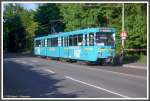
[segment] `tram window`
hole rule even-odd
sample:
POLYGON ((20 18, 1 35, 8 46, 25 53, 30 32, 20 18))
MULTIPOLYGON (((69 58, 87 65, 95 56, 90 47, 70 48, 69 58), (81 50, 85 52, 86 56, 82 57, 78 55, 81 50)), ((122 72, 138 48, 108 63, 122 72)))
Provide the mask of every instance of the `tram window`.
POLYGON ((41 47, 44 47, 45 46, 44 42, 45 43, 44 41, 46 40, 41 40, 41 47))
POLYGON ((83 44, 83 34, 79 34, 78 37, 78 46, 82 46, 83 44))
POLYGON ((41 40, 41 44, 40 44, 42 48, 43 44, 43 40, 41 40))
POLYGON ((66 46, 66 37, 64 37, 64 46, 66 46))
POLYGON ((40 43, 40 40, 36 40, 35 43, 35 47, 39 47, 40 43))
POLYGON ((55 41, 53 37, 52 40, 52 47, 54 47, 55 41))
POLYGON ((89 33, 89 46, 93 46, 94 44, 94 33, 89 33))
POLYGON ((55 39, 51 38, 51 47, 55 46, 54 45, 54 40, 55 39))
POLYGON ((73 40, 73 38, 71 34, 69 37, 69 46, 72 46, 73 40))
POLYGON ((58 46, 58 38, 52 38, 51 41, 51 46, 53 47, 58 46))
POLYGON ((73 46, 77 46, 77 37, 78 39, 77 35, 74 35, 73 38, 73 46))
POLYGON ((63 46, 63 37, 61 37, 61 46, 63 46))
POLYGON ((58 46, 58 38, 53 38, 53 44, 54 48, 56 46, 58 46))
POLYGON ((67 37, 64 37, 64 46, 67 46, 67 41, 68 43, 67 38, 67 37))
POLYGON ((56 44, 54 45, 58 46, 58 36, 56 39, 56 44))
POLYGON ((114 39, 112 35, 112 33, 108 33, 107 31, 107 33, 105 32, 101 33, 103 32, 97 32, 96 35, 96 45, 113 45, 114 43, 114 39))
POLYGON ((53 47, 54 47, 56 42, 54 41, 56 41, 54 37, 53 40, 53 47))
POLYGON ((42 40, 40 40, 40 47, 42 47, 42 40))
POLYGON ((47 42, 49 47, 51 46, 51 39, 49 38, 47 42))
POLYGON ((36 40, 34 40, 34 47, 38 47, 36 45, 36 40))
POLYGON ((67 37, 67 46, 69 46, 69 37, 67 37))
POLYGON ((42 40, 42 44, 43 42, 42 47, 45 47, 45 40, 42 40))
POLYGON ((87 46, 87 33, 85 36, 85 46, 87 46))

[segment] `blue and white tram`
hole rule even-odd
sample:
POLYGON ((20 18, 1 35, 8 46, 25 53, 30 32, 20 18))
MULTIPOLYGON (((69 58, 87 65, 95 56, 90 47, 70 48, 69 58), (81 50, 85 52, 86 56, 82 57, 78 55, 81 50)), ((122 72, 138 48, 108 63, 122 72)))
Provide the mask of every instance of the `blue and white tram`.
POLYGON ((92 62, 100 61, 98 62, 104 61, 102 62, 107 61, 107 62, 111 61, 114 58, 115 54, 115 29, 113 28, 88 28, 86 29, 78 30, 69 32, 65 32, 56 34, 51 34, 47 36, 39 37, 35 38, 34 43, 35 41, 34 54, 37 55, 46 56, 60 58, 64 58, 76 60, 80 60, 92 62))

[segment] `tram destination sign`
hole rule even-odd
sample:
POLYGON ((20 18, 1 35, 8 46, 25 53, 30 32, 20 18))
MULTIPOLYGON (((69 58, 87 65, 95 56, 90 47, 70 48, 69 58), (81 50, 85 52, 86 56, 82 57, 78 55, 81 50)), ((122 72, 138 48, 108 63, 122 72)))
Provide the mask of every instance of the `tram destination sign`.
POLYGON ((112 32, 112 29, 104 28, 100 28, 100 32, 112 32))

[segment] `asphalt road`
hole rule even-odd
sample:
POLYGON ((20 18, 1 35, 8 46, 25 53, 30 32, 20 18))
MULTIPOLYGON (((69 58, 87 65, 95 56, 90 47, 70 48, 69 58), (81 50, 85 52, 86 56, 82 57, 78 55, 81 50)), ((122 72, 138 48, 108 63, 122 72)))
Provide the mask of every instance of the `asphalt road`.
POLYGON ((15 98, 18 97, 22 97, 41 98, 146 98, 147 96, 147 72, 148 71, 139 69, 131 68, 127 68, 119 66, 96 66, 82 65, 75 63, 70 63, 62 62, 54 60, 47 60, 42 58, 25 55, 23 56, 12 55, 10 54, 8 55, 4 55, 3 64, 3 92, 4 98, 11 97, 15 98))

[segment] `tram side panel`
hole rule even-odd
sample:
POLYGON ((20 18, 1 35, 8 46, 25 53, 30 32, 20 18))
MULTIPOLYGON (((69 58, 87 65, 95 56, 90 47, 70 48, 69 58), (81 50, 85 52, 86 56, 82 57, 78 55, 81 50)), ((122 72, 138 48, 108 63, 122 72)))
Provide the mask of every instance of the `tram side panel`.
POLYGON ((82 46, 81 49, 81 59, 87 61, 97 61, 97 48, 96 48, 93 46, 82 46))

